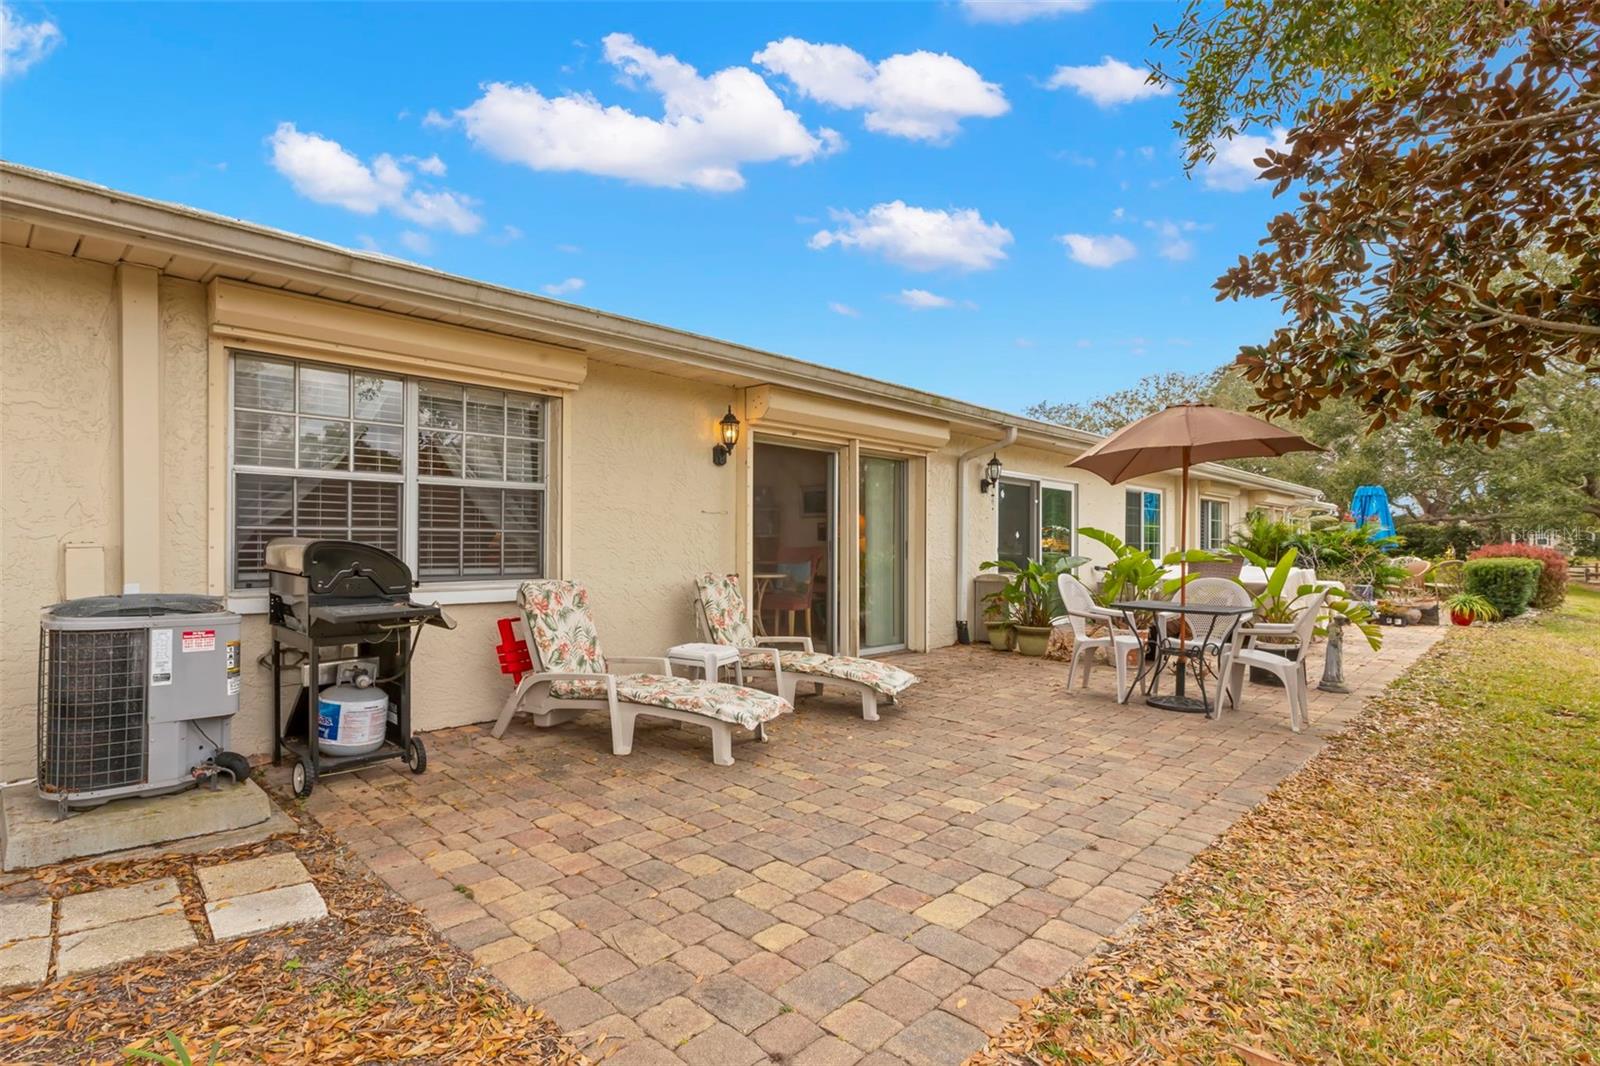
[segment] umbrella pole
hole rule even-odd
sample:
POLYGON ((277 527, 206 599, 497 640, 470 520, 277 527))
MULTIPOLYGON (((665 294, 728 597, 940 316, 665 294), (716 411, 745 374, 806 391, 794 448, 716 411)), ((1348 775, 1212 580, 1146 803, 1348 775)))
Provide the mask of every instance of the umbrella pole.
POLYGON ((1180 520, 1180 553, 1184 556, 1180 558, 1180 596, 1180 604, 1186 605, 1187 549, 1187 502, 1189 490, 1190 448, 1186 446, 1183 450, 1183 459, 1181 483, 1180 520))

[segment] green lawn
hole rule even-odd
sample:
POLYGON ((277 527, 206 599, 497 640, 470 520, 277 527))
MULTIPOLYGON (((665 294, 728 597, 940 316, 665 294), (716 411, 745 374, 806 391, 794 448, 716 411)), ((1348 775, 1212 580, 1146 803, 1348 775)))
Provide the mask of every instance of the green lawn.
POLYGON ((1296 775, 1169 888, 1136 934, 1036 1005, 989 1053, 998 1062, 1013 1054, 1045 1062, 1194 1061, 1389 1063, 1593 1063, 1600 1054, 1600 593, 1575 588, 1562 610, 1535 619, 1453 632, 1306 770, 1296 775))

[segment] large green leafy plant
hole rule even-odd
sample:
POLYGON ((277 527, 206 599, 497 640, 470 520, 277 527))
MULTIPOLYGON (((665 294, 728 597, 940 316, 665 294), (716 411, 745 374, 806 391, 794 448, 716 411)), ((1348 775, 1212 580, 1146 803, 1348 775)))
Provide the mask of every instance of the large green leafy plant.
MULTIPOLYGON (((1267 581, 1261 592, 1252 594, 1258 622, 1285 624, 1294 622, 1298 602, 1320 590, 1318 585, 1302 584, 1290 591, 1288 582, 1298 556, 1297 550, 1291 547, 1275 564, 1270 564, 1262 557, 1246 551, 1240 551, 1251 563, 1267 571, 1267 581)), ((1371 608, 1367 604, 1351 599, 1337 588, 1330 588, 1324 606, 1333 616, 1341 616, 1363 635, 1373 650, 1378 650, 1382 643, 1382 632, 1376 624, 1371 608)), ((1319 623, 1315 631, 1317 635, 1326 636, 1326 625, 1319 623)))
POLYGON ((1101 583, 1094 595, 1097 602, 1104 605, 1131 599, 1147 599, 1158 593, 1169 597, 1199 575, 1189 574, 1181 578, 1168 577, 1167 568, 1181 564, 1213 561, 1221 557, 1215 553, 1198 549, 1168 552, 1158 562, 1148 552, 1128 544, 1110 532, 1091 527, 1079 529, 1080 535, 1104 546, 1113 553, 1114 560, 1104 568, 1101 583))
POLYGON ((1017 626, 1042 628, 1049 626, 1052 615, 1050 600, 1057 578, 1061 573, 1070 572, 1089 560, 1082 556, 1061 556, 1045 564, 1029 560, 1023 565, 1007 559, 984 562, 979 569, 996 571, 1009 577, 1008 584, 990 596, 989 600, 1002 606, 1008 621, 1017 626))
POLYGON ((1291 535, 1289 546, 1295 549, 1304 565, 1314 570, 1320 580, 1337 580, 1349 587, 1360 585, 1371 586, 1375 597, 1403 582, 1408 576, 1407 571, 1395 564, 1389 553, 1398 546, 1398 537, 1378 534, 1371 524, 1358 526, 1330 517, 1312 519, 1309 529, 1291 535))

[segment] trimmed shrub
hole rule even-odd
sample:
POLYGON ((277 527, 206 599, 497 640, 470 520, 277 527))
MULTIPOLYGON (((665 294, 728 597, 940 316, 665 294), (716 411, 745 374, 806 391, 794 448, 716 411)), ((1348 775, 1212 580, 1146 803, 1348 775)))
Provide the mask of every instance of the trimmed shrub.
POLYGON ((1457 558, 1466 558, 1468 554, 1483 545, 1483 536, 1474 528, 1463 523, 1441 524, 1427 524, 1415 522, 1397 522, 1397 533, 1402 551, 1427 559, 1437 559, 1445 556, 1447 548, 1452 548, 1457 558))
POLYGON ((1556 549, 1536 546, 1524 543, 1501 543, 1482 547, 1470 553, 1467 559, 1494 558, 1523 558, 1539 562, 1542 568, 1531 605, 1541 609, 1549 609, 1559 606, 1565 597, 1568 580, 1568 561, 1566 556, 1556 549))
POLYGON ((1498 610, 1502 618, 1509 618, 1524 613, 1535 593, 1542 566, 1537 560, 1518 558, 1483 558, 1467 561, 1464 567, 1466 592, 1484 597, 1498 610))

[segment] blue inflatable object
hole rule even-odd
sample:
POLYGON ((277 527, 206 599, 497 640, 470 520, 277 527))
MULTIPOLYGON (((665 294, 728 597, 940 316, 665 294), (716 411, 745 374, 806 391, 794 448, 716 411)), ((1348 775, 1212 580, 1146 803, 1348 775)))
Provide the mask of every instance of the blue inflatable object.
POLYGON ((1394 536, 1396 531, 1386 491, 1382 486, 1367 485, 1356 488, 1350 506, 1351 521, 1359 526, 1375 523, 1376 527, 1372 533, 1373 539, 1385 536, 1394 536))

